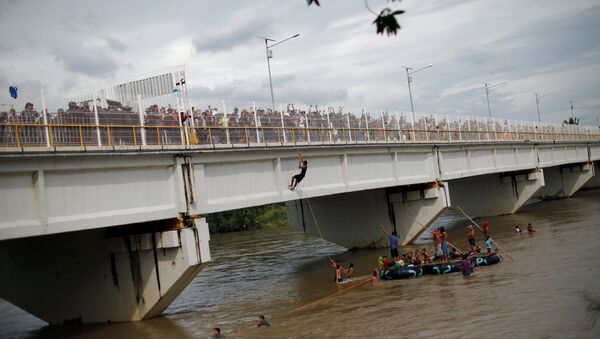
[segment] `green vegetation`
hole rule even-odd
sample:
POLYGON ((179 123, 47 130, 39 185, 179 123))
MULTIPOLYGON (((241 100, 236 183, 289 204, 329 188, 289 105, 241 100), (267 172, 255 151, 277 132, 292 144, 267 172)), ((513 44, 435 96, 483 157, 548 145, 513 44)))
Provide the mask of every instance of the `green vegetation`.
POLYGON ((287 226, 287 218, 285 206, 282 202, 277 204, 267 205, 257 207, 247 208, 206 215, 206 219, 209 225, 209 229, 211 233, 221 233, 255 229, 263 227, 278 227, 287 226))

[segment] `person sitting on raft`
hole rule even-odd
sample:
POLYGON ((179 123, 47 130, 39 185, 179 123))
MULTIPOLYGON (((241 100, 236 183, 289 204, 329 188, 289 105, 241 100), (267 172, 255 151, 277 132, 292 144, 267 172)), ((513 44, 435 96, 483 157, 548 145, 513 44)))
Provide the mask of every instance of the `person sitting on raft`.
POLYGON ((473 273, 473 267, 471 262, 469 259, 467 254, 463 254, 461 264, 461 270, 463 274, 463 276, 467 277, 473 273))
POLYGON ((427 253, 426 249, 424 248, 423 248, 421 253, 422 259, 423 257, 422 263, 424 264, 428 264, 432 263, 432 259, 427 253))
POLYGON ((454 259, 455 258, 460 258, 462 255, 458 249, 454 248, 454 250, 453 248, 450 254, 450 257, 454 259))

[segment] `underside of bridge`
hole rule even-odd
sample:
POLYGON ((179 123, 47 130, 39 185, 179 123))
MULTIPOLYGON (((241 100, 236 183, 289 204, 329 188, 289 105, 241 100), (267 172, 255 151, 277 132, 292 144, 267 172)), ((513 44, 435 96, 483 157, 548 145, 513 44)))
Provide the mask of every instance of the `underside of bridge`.
POLYGON ((383 247, 388 245, 387 240, 377 225, 383 225, 388 230, 396 230, 401 244, 405 245, 410 243, 426 230, 446 208, 460 208, 472 217, 492 216, 516 213, 528 200, 535 196, 552 197, 569 197, 581 188, 593 175, 593 169, 589 162, 567 166, 559 166, 546 169, 535 168, 510 172, 496 173, 449 180, 445 182, 433 182, 426 184, 391 187, 291 201, 287 203, 288 220, 290 225, 300 228, 307 232, 349 248, 383 247))
POLYGON ((544 186, 544 176, 541 170, 535 169, 520 171, 484 175, 452 180, 448 181, 451 200, 454 207, 459 207, 472 217, 491 216, 509 214, 515 213, 535 194, 544 186))
POLYGON ((103 229, 88 230, 36 237, 0 241, 0 285, 1 297, 50 324, 114 322, 140 320, 160 315, 198 273, 210 259, 208 243, 209 237, 207 225, 203 218, 183 229, 175 219, 103 229))
POLYGON ((413 241, 438 217, 449 204, 446 186, 434 182, 427 184, 383 188, 287 202, 287 211, 289 223, 301 228, 307 232, 349 248, 383 247, 388 241, 378 225, 383 225, 390 233, 393 229, 398 233, 399 241, 404 245, 413 241))
MULTIPOLYGON (((593 163, 586 162, 584 163, 577 163, 565 165, 550 167, 544 169, 545 185, 543 189, 539 192, 538 196, 544 199, 566 198, 571 196, 584 186, 589 181, 594 177, 594 168, 593 163)), ((595 179, 598 180, 598 174, 595 179)))

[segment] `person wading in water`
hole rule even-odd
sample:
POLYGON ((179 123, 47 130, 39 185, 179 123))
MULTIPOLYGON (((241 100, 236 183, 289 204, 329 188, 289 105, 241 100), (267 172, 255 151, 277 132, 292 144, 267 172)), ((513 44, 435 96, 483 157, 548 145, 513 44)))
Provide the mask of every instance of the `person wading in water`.
POLYGON ((296 187, 304 178, 306 174, 307 168, 307 161, 303 159, 302 153, 298 152, 299 158, 299 168, 302 171, 298 174, 293 176, 291 180, 291 184, 287 187, 292 191, 294 191, 296 187))

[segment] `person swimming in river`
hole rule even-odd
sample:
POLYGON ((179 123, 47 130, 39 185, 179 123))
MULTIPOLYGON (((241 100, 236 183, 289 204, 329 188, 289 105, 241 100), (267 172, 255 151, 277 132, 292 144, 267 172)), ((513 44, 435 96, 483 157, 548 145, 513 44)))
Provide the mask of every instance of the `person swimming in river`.
POLYGON ((343 281, 342 274, 342 269, 340 263, 331 259, 330 258, 330 262, 329 266, 335 269, 335 275, 334 280, 336 283, 337 284, 341 283, 343 281))
POLYGON ((298 152, 299 158, 299 169, 302 171, 298 174, 292 177, 290 185, 287 187, 292 191, 294 191, 296 187, 304 178, 306 174, 307 168, 307 161, 303 159, 302 153, 298 152))
POLYGON ((461 266, 461 270, 463 274, 464 277, 467 277, 473 273, 473 267, 469 259, 467 254, 463 254, 462 257, 461 266))
POLYGON ((353 277, 354 267, 354 263, 350 263, 348 269, 345 270, 346 275, 348 279, 352 279, 353 277))

